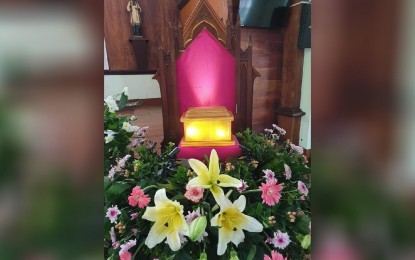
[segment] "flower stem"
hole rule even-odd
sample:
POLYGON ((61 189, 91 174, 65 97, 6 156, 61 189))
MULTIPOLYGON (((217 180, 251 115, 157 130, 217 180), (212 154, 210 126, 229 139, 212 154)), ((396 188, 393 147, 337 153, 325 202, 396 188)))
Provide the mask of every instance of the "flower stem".
POLYGON ((135 259, 135 257, 143 245, 144 245, 144 241, 143 241, 134 253, 132 259, 135 259))
POLYGON ((280 193, 287 193, 298 192, 298 190, 294 190, 290 191, 283 191, 280 193))
POLYGON ((143 187, 143 192, 145 192, 150 189, 154 188, 158 188, 158 186, 156 185, 151 185, 149 186, 148 186, 144 188, 143 187))
POLYGON ((252 193, 263 192, 259 189, 253 189, 255 190, 250 190, 242 192, 241 195, 250 194, 248 193, 252 193))

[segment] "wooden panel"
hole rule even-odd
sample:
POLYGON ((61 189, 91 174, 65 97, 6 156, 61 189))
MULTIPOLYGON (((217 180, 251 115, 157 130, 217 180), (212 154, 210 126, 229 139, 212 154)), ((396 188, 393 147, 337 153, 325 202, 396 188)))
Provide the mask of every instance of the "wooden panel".
MULTIPOLYGON (((128 2, 127 0, 105 0, 104 5, 104 36, 106 41, 106 45, 109 65, 111 70, 136 70, 137 66, 134 52, 128 40, 131 34, 130 31, 129 14, 126 9, 128 2)), ((144 37, 148 39, 148 70, 154 70, 158 69, 158 50, 160 46, 167 48, 171 44, 168 37, 169 29, 169 22, 175 24, 178 20, 178 13, 177 4, 180 0, 173 0, 169 1, 161 0, 137 0, 142 10, 142 27, 144 37)))
MULTIPOLYGON (((104 35, 106 42, 106 47, 108 58, 109 68, 112 70, 136 70, 137 68, 133 49, 129 42, 129 38, 131 34, 130 28, 130 18, 127 8, 128 1, 110 0, 106 0, 104 3, 104 35)), ((140 6, 141 2, 139 2, 140 6)))
POLYGON ((283 50, 283 29, 241 28, 241 48, 244 49, 248 47, 248 38, 250 33, 253 43, 253 65, 261 75, 254 81, 253 108, 252 129, 256 132, 262 132, 264 128, 270 128, 273 123, 276 123, 274 109, 281 101, 282 60, 283 50))

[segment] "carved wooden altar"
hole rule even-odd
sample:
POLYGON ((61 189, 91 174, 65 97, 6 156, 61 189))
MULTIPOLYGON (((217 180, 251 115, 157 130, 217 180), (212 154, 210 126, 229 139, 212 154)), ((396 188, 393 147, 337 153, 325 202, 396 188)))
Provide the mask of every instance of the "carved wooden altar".
POLYGON ((166 48, 159 47, 159 69, 153 78, 159 82, 162 101, 163 122, 164 138, 162 144, 163 146, 170 142, 178 143, 183 134, 183 127, 180 122, 180 118, 177 91, 176 68, 176 60, 202 30, 205 28, 235 57, 236 63, 236 91, 235 95, 236 99, 235 120, 233 128, 233 132, 241 131, 252 127, 253 89, 253 85, 255 78, 260 75, 252 65, 252 42, 250 38, 247 50, 242 50, 240 46, 241 42, 239 21, 237 14, 233 14, 236 19, 232 19, 230 10, 226 23, 217 13, 208 0, 183 0, 178 6, 180 17, 178 24, 170 24, 169 28, 171 45, 166 48))

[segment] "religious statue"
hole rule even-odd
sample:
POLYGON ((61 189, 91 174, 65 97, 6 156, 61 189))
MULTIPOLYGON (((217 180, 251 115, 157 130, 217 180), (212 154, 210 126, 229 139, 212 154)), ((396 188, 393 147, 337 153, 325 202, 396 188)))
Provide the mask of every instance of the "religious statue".
POLYGON ((140 15, 142 10, 137 1, 138 0, 129 0, 129 2, 127 6, 127 11, 130 12, 130 21, 132 29, 132 35, 142 37, 141 23, 141 19, 140 15))

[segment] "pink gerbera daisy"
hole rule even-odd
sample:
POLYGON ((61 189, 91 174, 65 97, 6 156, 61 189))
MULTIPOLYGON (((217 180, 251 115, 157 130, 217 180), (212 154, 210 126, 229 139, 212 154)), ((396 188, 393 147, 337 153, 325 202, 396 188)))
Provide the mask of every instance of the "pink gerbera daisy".
POLYGON ((272 180, 276 179, 275 178, 275 174, 272 170, 268 169, 264 170, 263 169, 264 177, 267 181, 272 180))
POLYGON ((204 190, 202 187, 192 186, 193 187, 187 186, 186 188, 186 192, 184 195, 187 199, 195 203, 198 203, 203 197, 204 190))
POLYGON ((275 251, 271 251, 271 257, 267 255, 264 255, 264 260, 285 260, 288 258, 284 258, 283 255, 282 255, 275 251))
POLYGON ((287 233, 282 233, 279 229, 274 235, 272 242, 274 246, 275 247, 280 249, 284 249, 285 248, 289 245, 291 241, 287 233))
POLYGON ((287 180, 291 179, 292 175, 292 172, 290 168, 287 164, 284 164, 285 175, 287 180))
POLYGON ((308 189, 306 185, 301 181, 298 181, 298 189, 300 192, 301 193, 305 195, 306 197, 308 194, 308 189))
POLYGON ((281 196, 280 192, 283 188, 283 186, 278 184, 276 179, 272 180, 270 180, 265 183, 262 183, 259 189, 261 189, 262 193, 261 198, 263 199, 263 203, 265 203, 270 206, 272 206, 279 202, 281 196))
POLYGON ((120 210, 118 209, 117 205, 109 208, 108 209, 106 214, 106 218, 107 217, 109 218, 111 223, 115 223, 119 214, 121 214, 120 210))
POLYGON ((139 208, 143 208, 147 206, 151 199, 147 196, 139 186, 135 186, 137 187, 134 187, 129 197, 128 198, 129 204, 134 207, 134 206, 138 206, 139 208))

